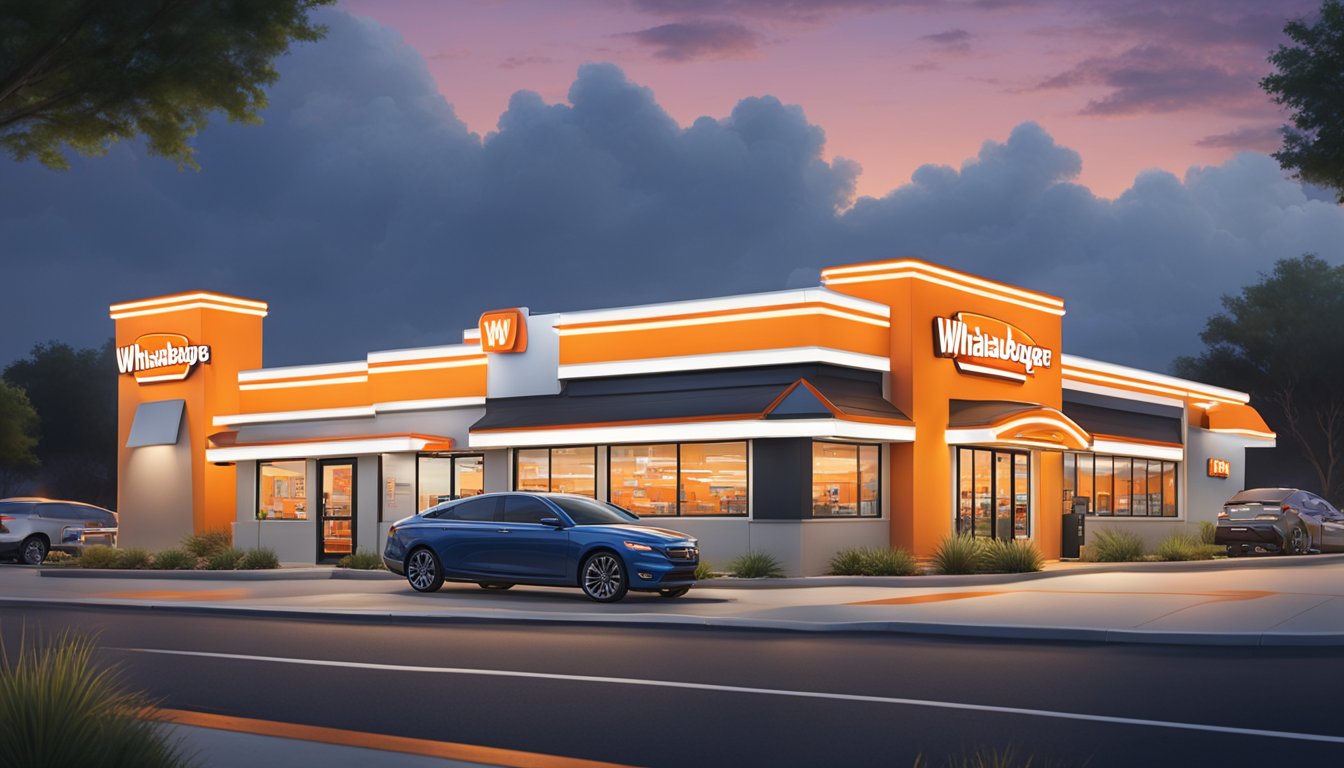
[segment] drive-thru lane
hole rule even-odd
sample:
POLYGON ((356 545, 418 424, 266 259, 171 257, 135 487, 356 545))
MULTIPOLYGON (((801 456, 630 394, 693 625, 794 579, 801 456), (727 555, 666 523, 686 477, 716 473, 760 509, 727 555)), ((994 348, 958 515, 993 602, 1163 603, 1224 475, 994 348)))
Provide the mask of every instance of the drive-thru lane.
POLYGON ((910 638, 845 634, 807 635, 741 631, 599 627, 379 624, 220 617, 187 613, 79 608, 16 608, 8 611, 0 628, 12 648, 22 625, 47 631, 72 626, 99 631, 104 657, 123 663, 130 681, 147 689, 168 707, 642 765, 910 765, 918 752, 934 758, 973 746, 1019 745, 1041 757, 1091 766, 1337 764, 1344 758, 1344 726, 1335 703, 1344 683, 1344 659, 1338 650, 1169 647, 910 638))

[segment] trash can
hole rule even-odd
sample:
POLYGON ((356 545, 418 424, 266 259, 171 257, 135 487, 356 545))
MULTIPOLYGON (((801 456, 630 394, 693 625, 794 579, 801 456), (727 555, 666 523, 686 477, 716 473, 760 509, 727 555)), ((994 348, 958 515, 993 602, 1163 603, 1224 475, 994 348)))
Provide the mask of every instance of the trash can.
POLYGON ((1076 559, 1080 558, 1085 539, 1085 522, 1090 500, 1086 497, 1073 497, 1072 502, 1072 511, 1063 515, 1061 559, 1076 559))

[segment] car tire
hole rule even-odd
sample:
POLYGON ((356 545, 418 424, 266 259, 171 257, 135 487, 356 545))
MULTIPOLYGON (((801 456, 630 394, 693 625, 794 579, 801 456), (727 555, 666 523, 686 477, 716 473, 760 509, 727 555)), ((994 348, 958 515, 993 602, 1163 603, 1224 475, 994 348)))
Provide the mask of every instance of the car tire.
POLYGON ((1298 525, 1291 531, 1288 545, 1284 548, 1286 554, 1303 555, 1310 553, 1310 535, 1304 527, 1298 525))
POLYGON ((658 590, 660 597, 670 599, 680 597, 688 593, 691 587, 679 587, 658 590))
POLYGON ((497 582, 478 582, 478 584, 482 589, 503 591, 511 588, 515 585, 513 583, 497 582))
POLYGON ((629 581, 624 564, 617 554, 603 550, 590 555, 580 567, 580 585, 585 595, 594 601, 606 603, 617 602, 624 598, 629 588, 629 581))
POLYGON ((42 536, 33 535, 25 539, 20 546, 20 555, 17 562, 28 565, 39 565, 44 561, 49 549, 46 541, 42 536))
POLYGON ((442 585, 444 581, 443 569, 437 556, 429 547, 420 547, 410 552, 407 557, 404 566, 408 582, 416 591, 428 593, 437 591, 442 585))

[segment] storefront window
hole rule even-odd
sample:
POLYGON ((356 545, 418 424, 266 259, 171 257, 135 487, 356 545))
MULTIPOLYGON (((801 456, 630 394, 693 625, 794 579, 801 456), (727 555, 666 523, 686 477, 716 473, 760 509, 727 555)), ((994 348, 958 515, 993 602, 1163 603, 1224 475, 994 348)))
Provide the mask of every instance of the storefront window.
POLYGON ((957 453, 957 533, 984 538, 1025 539, 1031 537, 1030 457, 1027 453, 977 448, 958 448, 957 453))
POLYGON ((1066 492, 1090 498, 1089 514, 1105 516, 1177 517, 1178 508, 1177 463, 1173 462, 1128 457, 1067 453, 1064 462, 1064 484, 1066 492))
POLYGON ((308 518, 307 510, 305 460, 288 461, 266 461, 258 463, 258 506, 256 512, 257 520, 304 520, 308 518))
POLYGON ((514 489, 520 491, 570 493, 596 497, 596 448, 592 446, 559 448, 521 449, 515 451, 515 474, 514 489))
POLYGON ((747 477, 747 442, 615 446, 609 448, 609 497, 611 502, 639 514, 648 516, 745 515, 748 510, 747 477))
POLYGON ((879 475, 879 446, 814 441, 812 445, 812 513, 814 517, 849 517, 868 516, 875 517, 880 515, 879 475))
POLYGON ((452 473, 452 458, 444 456, 419 456, 418 461, 418 510, 424 510, 441 502, 453 498, 452 473))
POLYGON ((453 457, 454 467, 454 477, 453 486, 455 498, 484 494, 484 457, 477 455, 453 457))

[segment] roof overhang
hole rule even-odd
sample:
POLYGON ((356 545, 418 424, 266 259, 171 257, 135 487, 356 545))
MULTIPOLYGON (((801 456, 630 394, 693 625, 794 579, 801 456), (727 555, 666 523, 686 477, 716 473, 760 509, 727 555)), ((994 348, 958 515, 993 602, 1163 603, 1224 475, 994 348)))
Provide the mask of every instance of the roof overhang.
POLYGON ((971 403, 958 414, 954 414, 946 434, 946 442, 951 445, 973 444, 1015 446, 1056 450, 1091 450, 1093 441, 1089 433, 1059 410, 1046 406, 1017 403, 991 402, 971 403))
POLYGON ((914 442, 916 428, 911 424, 892 424, 832 418, 766 420, 758 416, 751 418, 702 421, 574 426, 552 428, 473 431, 469 438, 470 448, 523 447, 574 444, 607 444, 802 437, 857 441, 914 442))
POLYGON ((1266 424, 1258 412, 1252 406, 1224 403, 1201 403, 1202 412, 1198 426, 1211 432, 1236 435, 1256 440, 1274 442, 1277 436, 1266 424))
POLYGON ((232 441, 237 437, 237 432, 224 432, 211 436, 205 458, 213 463, 259 460, 323 458, 388 453, 453 450, 454 444, 453 438, 412 433, 322 438, 310 440, 263 442, 238 444, 232 441))

